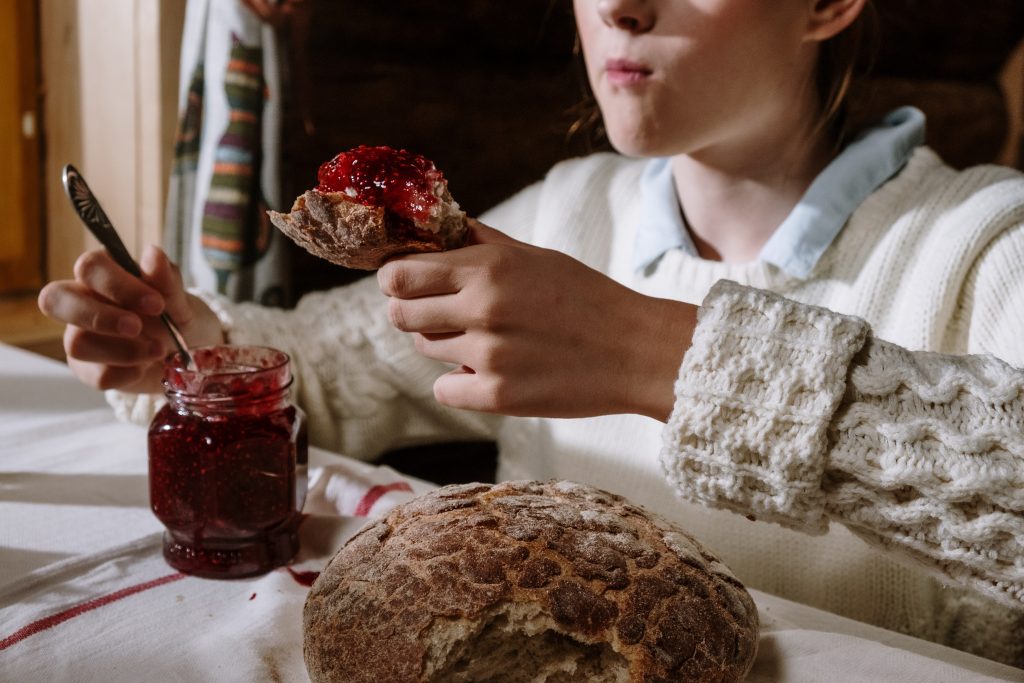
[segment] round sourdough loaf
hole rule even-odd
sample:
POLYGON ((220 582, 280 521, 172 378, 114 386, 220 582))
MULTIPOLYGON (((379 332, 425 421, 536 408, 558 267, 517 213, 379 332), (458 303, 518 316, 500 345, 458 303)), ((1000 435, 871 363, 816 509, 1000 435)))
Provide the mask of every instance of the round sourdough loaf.
POLYGON ((587 682, 740 681, 751 668, 757 647, 758 616, 749 594, 729 570, 686 533, 618 496, 571 482, 511 482, 497 485, 474 484, 443 487, 393 509, 385 518, 366 525, 339 551, 313 586, 304 607, 304 657, 312 682, 376 683, 437 682, 549 683, 587 682))

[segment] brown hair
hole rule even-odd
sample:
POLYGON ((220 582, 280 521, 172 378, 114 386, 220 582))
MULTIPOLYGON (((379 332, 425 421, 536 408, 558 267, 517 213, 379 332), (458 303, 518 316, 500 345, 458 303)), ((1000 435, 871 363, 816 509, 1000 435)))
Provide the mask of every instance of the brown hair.
POLYGON ((581 140, 584 153, 590 153, 600 149, 608 148, 608 143, 599 106, 590 86, 582 52, 581 41, 577 31, 574 36, 574 41, 572 53, 580 91, 579 101, 566 112, 573 120, 569 126, 566 135, 567 144, 577 137, 581 140))
POLYGON ((866 0, 863 11, 851 25, 837 35, 821 44, 815 74, 815 86, 818 94, 822 117, 814 133, 826 132, 837 147, 841 147, 853 132, 849 127, 848 106, 848 96, 855 77, 870 70, 877 46, 878 30, 878 16, 871 0, 866 0))

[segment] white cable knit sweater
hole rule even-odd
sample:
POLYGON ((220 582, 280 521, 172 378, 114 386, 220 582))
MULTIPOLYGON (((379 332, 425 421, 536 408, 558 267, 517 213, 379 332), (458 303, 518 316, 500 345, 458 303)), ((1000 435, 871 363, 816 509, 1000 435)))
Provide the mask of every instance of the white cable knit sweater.
MULTIPOLYGON (((295 395, 309 415, 313 443, 366 459, 389 448, 429 440, 492 437, 500 443, 500 478, 564 478, 584 481, 615 491, 679 522, 714 549, 749 586, 1024 667, 1024 371, 1024 210, 1024 177, 1008 168, 984 167, 957 174, 922 147, 903 170, 860 206, 807 280, 796 280, 765 263, 725 264, 669 251, 652 272, 639 276, 631 269, 642 162, 605 154, 559 164, 543 180, 482 217, 485 222, 528 242, 559 249, 645 294, 703 304, 698 327, 676 383, 676 404, 667 425, 634 414, 571 420, 504 418, 446 409, 432 399, 431 381, 446 369, 416 354, 408 337, 393 330, 372 277, 346 288, 308 295, 293 312, 215 302, 232 342, 270 344, 291 353, 298 378, 295 395), (948 588, 930 575, 970 588, 948 588)), ((148 421, 154 400, 111 393, 111 403, 125 416, 148 421)))

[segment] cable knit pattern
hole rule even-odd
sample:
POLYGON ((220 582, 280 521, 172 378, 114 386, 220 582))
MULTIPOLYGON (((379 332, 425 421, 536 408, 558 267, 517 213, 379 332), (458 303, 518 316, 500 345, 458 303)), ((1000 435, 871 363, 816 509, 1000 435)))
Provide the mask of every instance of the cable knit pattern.
POLYGON ((949 356, 925 352, 913 352, 873 338, 854 362, 844 402, 830 429, 831 451, 824 483, 829 513, 869 541, 905 552, 930 569, 1017 607, 1024 607, 1024 438, 1024 373, 991 356, 949 356))
POLYGON ((912 351, 867 336, 865 322, 725 281, 713 287, 703 305, 692 348, 686 353, 676 388, 677 402, 666 430, 662 462, 668 477, 684 497, 711 506, 735 510, 809 532, 824 532, 831 516, 871 543, 898 552, 946 579, 975 588, 1010 606, 1024 607, 1024 391, 1024 373, 991 356, 956 356, 912 351))
POLYGON ((676 404, 667 424, 663 462, 668 478, 689 499, 820 534, 826 530, 825 493, 821 485, 825 465, 827 427, 844 394, 848 364, 864 343, 868 325, 860 320, 815 307, 798 304, 771 293, 721 281, 712 288, 701 309, 691 348, 685 355, 676 387, 676 404))

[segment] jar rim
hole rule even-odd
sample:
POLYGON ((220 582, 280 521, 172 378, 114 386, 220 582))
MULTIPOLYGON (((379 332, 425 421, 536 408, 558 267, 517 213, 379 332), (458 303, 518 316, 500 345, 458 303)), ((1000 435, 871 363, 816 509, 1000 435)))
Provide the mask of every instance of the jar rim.
POLYGON ((196 369, 187 368, 179 351, 165 358, 163 383, 169 396, 201 396, 205 398, 230 398, 255 393, 260 394, 285 390, 292 382, 290 367, 290 356, 285 352, 270 346, 221 344, 190 348, 196 369))

